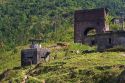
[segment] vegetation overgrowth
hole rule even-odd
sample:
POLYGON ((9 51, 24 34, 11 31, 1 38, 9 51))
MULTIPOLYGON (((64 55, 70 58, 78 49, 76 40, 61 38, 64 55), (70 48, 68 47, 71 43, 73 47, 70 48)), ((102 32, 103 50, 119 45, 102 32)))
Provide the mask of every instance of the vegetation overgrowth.
MULTIPOLYGON (((119 16, 120 11, 124 11, 125 5, 125 4, 124 0, 0 0, 0 81, 3 83, 8 83, 8 81, 12 81, 12 83, 20 83, 27 74, 28 78, 27 83, 40 83, 44 81, 47 83, 103 83, 116 83, 117 77, 120 73, 125 67, 125 57, 124 52, 118 52, 119 48, 120 47, 117 47, 113 49, 109 49, 110 52, 105 52, 101 53, 93 51, 93 53, 88 53, 88 54, 83 51, 87 50, 94 50, 97 48, 95 47, 90 47, 86 45, 76 44, 73 43, 73 35, 74 29, 73 31, 74 12, 75 10, 88 9, 107 7, 109 10, 109 16, 107 17, 107 21, 110 25, 110 29, 117 30, 121 28, 121 26, 119 25, 115 25, 111 23, 111 18, 119 16), (20 67, 20 53, 21 49, 28 48, 28 39, 31 39, 29 38, 34 38, 43 39, 42 45, 43 47, 47 47, 51 49, 52 53, 51 52, 51 57, 49 62, 44 62, 43 60, 40 64, 24 67, 25 68, 20 67), (57 42, 64 42, 69 43, 68 47, 65 48, 61 47, 57 49, 55 48, 50 48, 52 45, 56 45, 57 42), (111 52, 113 51, 118 51, 116 52, 111 52)), ((120 49, 123 50, 125 49, 120 49)))
POLYGON ((112 25, 111 21, 112 17, 116 16, 120 16, 120 12, 124 11, 125 6, 124 2, 125 4, 124 0, 104 0, 106 1, 98 0, 58 0, 60 1, 54 0, 10 0, 0 0, 0 48, 4 48, 5 50, 9 50, 13 49, 17 46, 20 45, 24 45, 28 43, 28 39, 33 38, 39 38, 43 39, 43 42, 48 42, 67 41, 73 41, 73 28, 74 14, 75 10, 87 9, 100 8, 105 7, 109 9, 109 19, 108 17, 111 27, 114 29, 118 29, 119 26, 115 25, 112 25))

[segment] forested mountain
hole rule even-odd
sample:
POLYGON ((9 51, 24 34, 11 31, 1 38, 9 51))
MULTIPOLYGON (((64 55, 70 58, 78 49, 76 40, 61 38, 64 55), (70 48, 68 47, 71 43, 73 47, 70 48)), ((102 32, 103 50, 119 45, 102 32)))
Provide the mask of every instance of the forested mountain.
POLYGON ((125 4, 124 0, 0 0, 0 47, 6 47, 8 46, 10 48, 15 47, 15 45, 17 45, 26 44, 28 39, 31 38, 40 38, 44 39, 44 43, 46 40, 47 42, 52 41, 70 41, 72 38, 73 40, 73 15, 75 10, 82 9, 87 9, 96 8, 105 7, 109 8, 110 12, 110 15, 114 15, 113 16, 117 15, 120 11, 124 11, 125 9, 125 4))

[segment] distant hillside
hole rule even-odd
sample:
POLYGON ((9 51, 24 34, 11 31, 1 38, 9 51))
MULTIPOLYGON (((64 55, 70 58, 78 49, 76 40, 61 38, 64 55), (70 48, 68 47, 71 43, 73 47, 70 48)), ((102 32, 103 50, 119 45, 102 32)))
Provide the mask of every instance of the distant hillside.
POLYGON ((73 14, 75 10, 82 9, 97 8, 102 7, 106 7, 110 9, 110 14, 113 15, 117 15, 119 12, 124 10, 125 6, 125 5, 123 2, 123 0, 4 0, 0 0, 0 47, 6 47, 8 50, 12 48, 16 45, 26 44, 28 39, 31 38, 41 38, 45 39, 43 41, 51 42, 54 41, 72 41, 73 37, 73 14))

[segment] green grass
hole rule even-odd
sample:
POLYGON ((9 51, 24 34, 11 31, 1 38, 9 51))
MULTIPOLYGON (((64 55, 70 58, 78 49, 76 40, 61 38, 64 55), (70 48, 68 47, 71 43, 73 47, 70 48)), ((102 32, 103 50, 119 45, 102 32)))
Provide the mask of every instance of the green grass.
POLYGON ((86 83, 115 83, 116 81, 117 76, 123 71, 125 62, 125 57, 121 55, 124 53, 122 52, 105 52, 101 53, 97 52, 95 53, 83 54, 82 51, 88 49, 88 50, 92 49, 91 50, 95 49, 95 47, 90 47, 86 45, 85 45, 70 43, 69 47, 67 48, 57 49, 59 50, 57 51, 53 50, 51 54, 51 60, 48 62, 40 62, 42 63, 36 66, 34 64, 30 70, 30 67, 30 66, 23 68, 20 67, 20 50, 25 47, 19 47, 17 53, 14 53, 12 56, 12 51, 4 53, 3 53, 1 61, 0 62, 0 71, 2 72, 7 69, 11 69, 7 75, 2 81, 2 83, 7 82, 9 81, 7 80, 13 80, 13 83, 17 81, 21 81, 24 76, 25 76, 26 72, 30 71, 29 75, 30 75, 29 79, 27 83, 39 83, 43 80, 44 80, 48 83, 81 83, 79 82, 86 83), (75 50, 80 50, 80 53, 71 52, 72 50, 77 51, 75 50), (54 54, 57 54, 57 58, 53 60, 53 58, 52 57, 56 55, 54 54), (68 49, 68 52, 66 56, 65 57, 66 52, 65 49, 68 49), (15 68, 18 67, 20 68, 15 68))
POLYGON ((11 69, 15 67, 19 67, 20 65, 20 53, 21 49, 23 49, 27 47, 28 46, 20 46, 16 48, 10 51, 3 52, 5 51, 1 52, 0 53, 0 73, 7 69, 11 69))

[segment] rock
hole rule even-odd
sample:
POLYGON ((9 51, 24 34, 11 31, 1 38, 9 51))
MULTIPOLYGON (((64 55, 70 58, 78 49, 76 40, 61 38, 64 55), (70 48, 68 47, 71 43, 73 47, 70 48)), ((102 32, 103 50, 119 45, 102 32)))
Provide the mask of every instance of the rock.
POLYGON ((81 52, 78 50, 77 49, 76 54, 79 54, 81 52))

